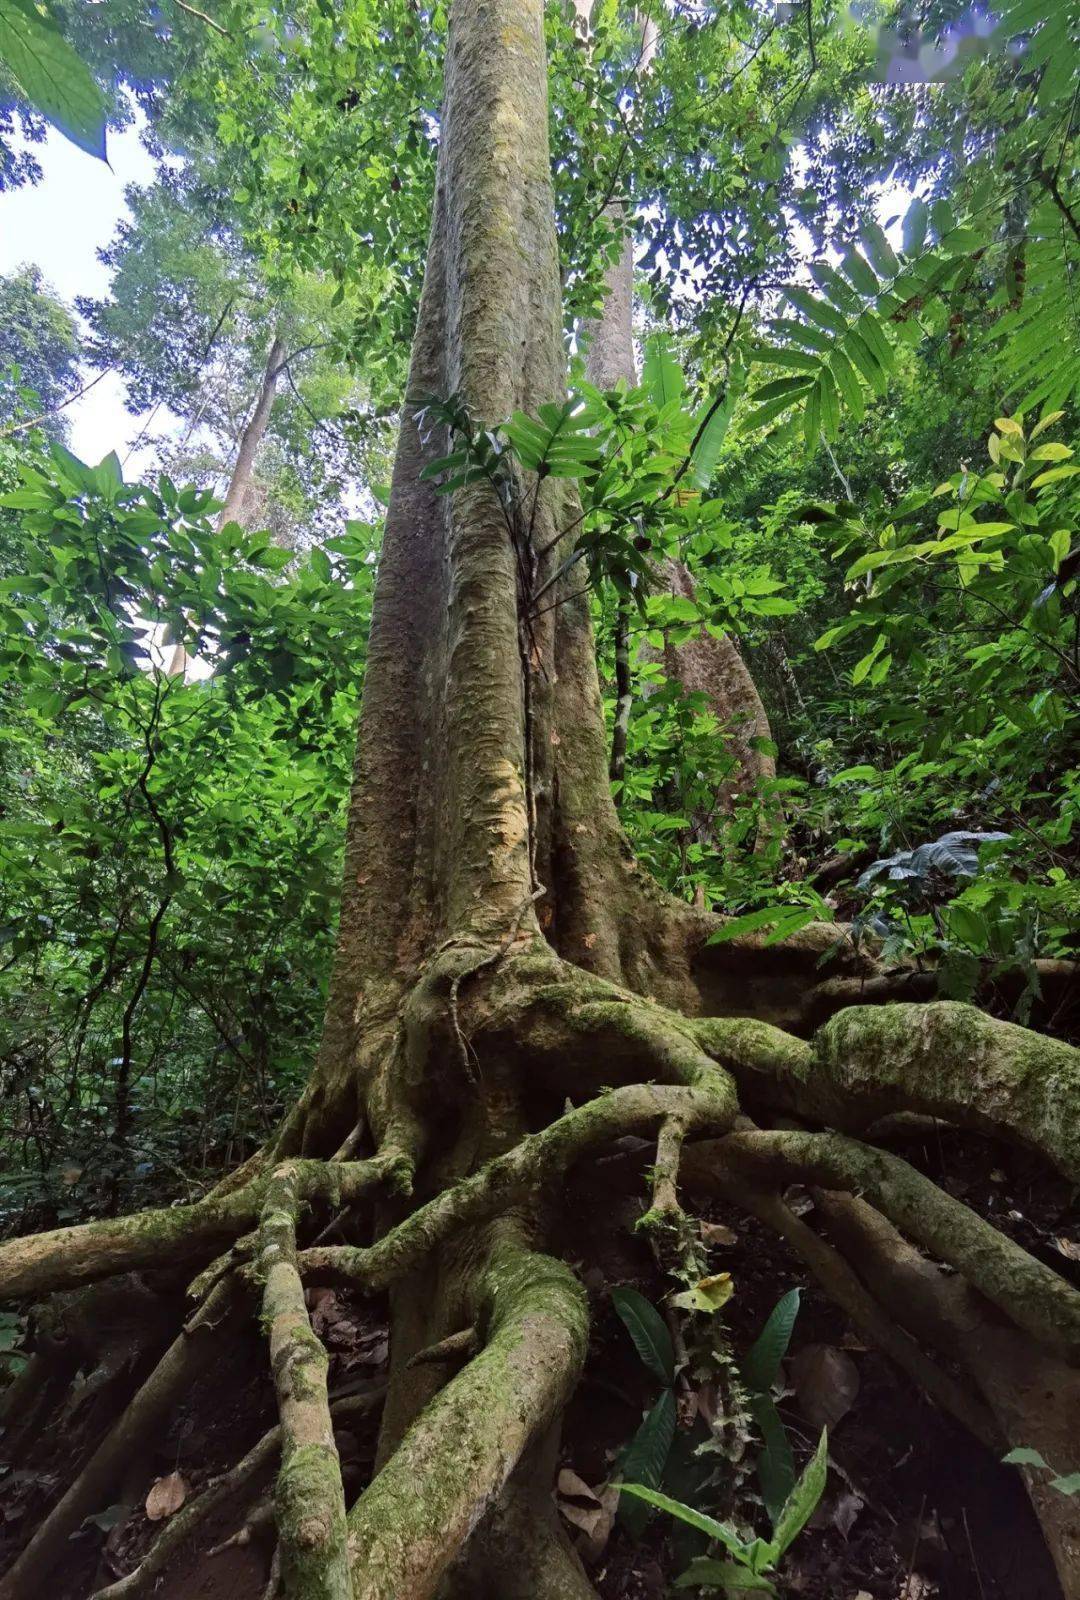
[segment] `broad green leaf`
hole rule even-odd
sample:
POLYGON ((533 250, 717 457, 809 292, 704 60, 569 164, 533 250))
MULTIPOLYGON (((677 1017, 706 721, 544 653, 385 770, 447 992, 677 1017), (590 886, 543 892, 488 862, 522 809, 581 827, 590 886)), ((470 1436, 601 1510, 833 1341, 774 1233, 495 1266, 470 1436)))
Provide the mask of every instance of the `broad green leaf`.
MULTIPOLYGON (((665 1388, 643 1420, 619 1462, 618 1469, 620 1475, 651 1488, 659 1487, 675 1435, 677 1412, 674 1390, 665 1388)), ((648 1508, 640 1501, 624 1500, 620 1497, 619 1518, 635 1537, 639 1536, 648 1517, 648 1508)))
POLYGON ((827 1475, 828 1431, 823 1428, 817 1449, 792 1491, 774 1527, 774 1542, 778 1553, 781 1557, 796 1539, 817 1506, 825 1489, 827 1475))
POLYGON ((900 263, 879 223, 867 218, 859 228, 859 236, 867 256, 879 277, 887 279, 895 278, 900 273, 900 263))
POLYGON ((911 203, 902 223, 902 241, 905 255, 912 256, 921 251, 926 238, 929 220, 929 213, 926 202, 916 197, 911 203))
POLYGON ((1040 474, 1031 480, 1031 487, 1039 488, 1080 474, 1080 467, 1071 464, 1052 468, 1040 474))
POLYGON ((847 318, 839 312, 830 304, 802 288, 790 287, 785 292, 787 300, 809 320, 827 332, 840 335, 847 331, 848 324, 847 318))
POLYGON ((789 392, 765 402, 751 410, 743 420, 742 425, 743 430, 749 432, 765 425, 787 410, 804 395, 811 392, 811 385, 807 383, 798 390, 789 392))
POLYGON ((617 1287, 610 1292, 614 1308, 627 1329, 643 1364, 660 1382, 669 1386, 675 1382, 675 1356, 670 1333, 662 1316, 646 1297, 631 1287, 617 1287))
POLYGON ((662 407, 671 401, 680 399, 685 389, 685 378, 681 368, 671 354, 668 336, 662 332, 646 337, 642 377, 643 384, 655 404, 662 407))
POLYGON ((812 452, 817 449, 820 435, 822 406, 821 397, 821 374, 809 392, 803 418, 803 435, 807 450, 812 452))
POLYGON ((821 416, 823 432, 828 440, 835 441, 839 435, 840 409, 836 385, 831 368, 825 366, 822 370, 818 380, 821 398, 821 416))
POLYGON ((98 159, 106 160, 106 125, 104 96, 90 71, 53 23, 29 0, 0 0, 0 58, 26 100, 76 145, 98 159))
POLYGON ((851 249, 842 259, 841 268, 858 292, 868 298, 876 297, 880 286, 876 275, 864 256, 857 249, 851 249))
POLYGON ((796 349, 790 346, 759 346, 754 354, 756 360, 765 363, 793 368, 805 373, 816 375, 820 367, 820 362, 818 354, 796 349))
POLYGON ((752 1592, 775 1595, 775 1588, 767 1578, 738 1563, 721 1561, 708 1557, 698 1557, 691 1564, 672 1584, 673 1589, 681 1589, 699 1587, 719 1589, 725 1593, 737 1593, 752 1592))
POLYGON ((1047 1470, 1051 1470, 1040 1452, 1030 1447, 1017 1447, 1007 1453, 1002 1459, 1003 1464, 1011 1464, 1021 1466, 1035 1466, 1047 1470))
POLYGON ((734 1528, 650 1488, 636 1484, 624 1483, 619 1486, 621 1494, 635 1495, 657 1509, 661 1510, 704 1533, 711 1539, 721 1544, 737 1557, 744 1556, 750 1547, 739 1537, 734 1528))
POLYGON ((692 455, 694 479, 700 487, 705 488, 711 480, 735 407, 742 380, 737 384, 733 374, 726 396, 718 396, 704 407, 696 420, 695 426, 699 428, 704 419, 704 424, 700 436, 694 446, 692 455))
POLYGON ((708 943, 713 944, 723 943, 778 922, 793 910, 802 908, 780 907, 766 907, 734 917, 709 936, 708 943))
POLYGON ((837 347, 832 354, 830 365, 838 389, 856 421, 860 421, 865 413, 865 406, 862 390, 856 373, 850 361, 841 348, 837 347))
POLYGON ((795 1467, 790 1442, 773 1400, 769 1395, 761 1393, 753 1396, 750 1402, 751 1413, 761 1435, 762 1447, 756 1462, 756 1469, 764 1503, 771 1520, 775 1521, 786 1503, 795 1483, 795 1467))
POLYGON ((756 1341, 741 1363, 743 1379, 749 1390, 767 1394, 778 1377, 780 1367, 787 1350, 800 1306, 801 1290, 794 1288, 783 1295, 772 1311, 756 1341))

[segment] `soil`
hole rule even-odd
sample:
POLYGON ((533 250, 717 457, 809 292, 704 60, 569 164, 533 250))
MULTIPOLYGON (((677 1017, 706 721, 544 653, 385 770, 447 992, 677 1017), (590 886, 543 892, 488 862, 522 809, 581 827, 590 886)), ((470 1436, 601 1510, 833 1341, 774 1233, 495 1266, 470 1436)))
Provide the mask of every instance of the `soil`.
MULTIPOLYGON (((819 1427, 805 1412, 822 1398, 791 1379, 811 1367, 824 1374, 824 1403, 848 1407, 830 1427, 830 1475, 825 1498, 777 1575, 779 1594, 802 1600, 1061 1600, 1060 1589, 1016 1468, 1003 1466, 925 1402, 881 1356, 865 1348, 780 1239, 732 1208, 713 1203, 704 1211, 711 1271, 732 1273, 736 1291, 723 1312, 735 1352, 747 1350, 781 1294, 797 1285, 803 1293, 778 1406, 801 1467, 815 1446, 819 1427)), ((593 1307, 593 1331, 587 1373, 564 1419, 562 1465, 599 1490, 658 1392, 611 1305, 610 1287, 631 1283, 656 1303, 665 1289, 649 1252, 634 1230, 649 1151, 632 1141, 608 1163, 611 1184, 598 1194, 595 1169, 565 1210, 576 1222, 563 1251, 582 1271, 593 1307)), ((110 1530, 90 1524, 75 1538, 50 1590, 50 1600, 84 1600, 95 1588, 134 1565, 157 1531, 142 1508, 151 1481, 178 1470, 189 1494, 237 1460, 276 1421, 262 1340, 254 1329, 190 1396, 141 1476, 134 1509, 110 1530)), ((975 1137, 921 1132, 895 1135, 894 1147, 1044 1260, 1080 1282, 1076 1220, 1069 1190, 1020 1153, 1003 1151, 975 1137)), ((200 1528, 194 1547, 180 1555, 155 1592, 155 1600, 263 1600, 273 1550, 267 1533, 207 1555, 237 1530, 268 1482, 253 1486, 252 1499, 200 1528)), ((671 1519, 655 1513, 636 1542, 617 1521, 598 1549, 572 1526, 602 1600, 659 1600, 688 1562, 685 1535, 671 1519)), ((17 1470, 0 1479, 0 1567, 5 1566, 92 1441, 71 1430, 44 1429, 17 1470)), ((310 1297, 313 1320, 331 1354, 331 1393, 348 1392, 386 1374, 387 1332, 378 1307, 340 1292, 320 1289, 310 1297)), ((339 1438, 349 1499, 360 1492, 372 1469, 377 1421, 375 1414, 349 1419, 339 1438)), ((749 1472, 737 1508, 764 1533, 768 1528, 749 1472)), ((702 1509, 728 1515, 721 1490, 719 1485, 698 1500, 702 1509)), ((810 1197, 793 1194, 793 1203, 810 1208, 810 1197)))

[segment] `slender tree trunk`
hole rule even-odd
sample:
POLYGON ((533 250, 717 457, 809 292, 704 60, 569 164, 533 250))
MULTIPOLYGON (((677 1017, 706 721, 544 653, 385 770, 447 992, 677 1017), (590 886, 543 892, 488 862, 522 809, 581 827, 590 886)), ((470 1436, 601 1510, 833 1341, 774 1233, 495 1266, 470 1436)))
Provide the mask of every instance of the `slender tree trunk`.
POLYGON ((255 459, 270 419, 286 347, 280 333, 275 333, 267 358, 259 391, 251 414, 240 436, 233 468, 220 515, 220 526, 232 520, 244 524, 245 500, 251 486, 255 459))
MULTIPOLYGON (((274 333, 255 404, 240 436, 227 490, 218 520, 219 529, 231 521, 247 526, 249 492, 252 485, 255 459, 269 423, 285 353, 285 343, 280 333, 274 333)), ((164 669, 168 677, 184 676, 188 659, 184 645, 176 644, 164 669)))

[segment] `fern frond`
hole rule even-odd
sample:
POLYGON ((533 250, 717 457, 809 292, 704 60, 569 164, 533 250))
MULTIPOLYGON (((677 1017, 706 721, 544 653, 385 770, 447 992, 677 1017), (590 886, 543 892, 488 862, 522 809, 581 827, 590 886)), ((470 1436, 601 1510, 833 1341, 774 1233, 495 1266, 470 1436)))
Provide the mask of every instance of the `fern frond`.
POLYGON ((984 242, 977 230, 957 225, 949 207, 940 201, 929 209, 922 200, 914 200, 903 222, 903 252, 897 254, 876 220, 864 221, 859 231, 860 248, 851 248, 836 268, 820 261, 809 268, 817 293, 804 286, 789 286, 783 298, 794 315, 774 317, 767 330, 773 342, 756 347, 755 360, 790 370, 794 375, 770 382, 749 396, 755 406, 743 423, 746 430, 766 426, 797 406, 804 406, 804 434, 812 446, 822 430, 830 441, 838 436, 842 408, 848 408, 858 420, 865 410, 864 383, 877 395, 885 394, 896 359, 894 339, 914 324, 925 302, 945 291, 984 242), (927 232, 932 224, 934 240, 927 245, 927 232))

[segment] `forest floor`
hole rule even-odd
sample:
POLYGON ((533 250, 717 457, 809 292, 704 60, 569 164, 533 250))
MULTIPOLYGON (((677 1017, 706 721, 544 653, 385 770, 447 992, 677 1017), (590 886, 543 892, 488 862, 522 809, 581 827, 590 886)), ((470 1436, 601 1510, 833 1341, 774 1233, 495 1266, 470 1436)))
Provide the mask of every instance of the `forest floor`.
MULTIPOLYGON (((736 1290, 724 1313, 736 1352, 748 1348, 781 1294, 797 1285, 803 1290, 779 1408, 801 1464, 811 1451, 823 1420, 830 1423, 830 1469, 826 1496, 784 1563, 778 1592, 805 1600, 1060 1600, 1060 1590, 1017 1470, 1000 1464, 930 1405, 879 1354, 867 1349, 781 1241, 757 1223, 718 1203, 701 1214, 713 1271, 731 1271, 736 1290)), ((593 1309, 593 1332, 587 1371, 565 1419, 561 1459, 564 1514, 603 1600, 661 1600, 690 1555, 675 1523, 655 1515, 637 1543, 588 1496, 586 1485, 599 1491, 657 1391, 611 1306, 609 1288, 630 1283, 657 1302, 664 1291, 649 1253, 630 1230, 641 1205, 624 1179, 644 1153, 630 1148, 611 1162, 614 1179, 610 1205, 588 1201, 568 1209, 585 1223, 563 1246, 568 1259, 581 1266, 593 1309)), ((133 1509, 115 1506, 72 1539, 49 1600, 80 1600, 134 1564, 157 1530, 143 1508, 147 1480, 178 1474, 185 1498, 237 1460, 276 1421, 263 1341, 254 1327, 233 1354, 191 1392, 149 1462, 135 1463, 133 1509)), ((978 1137, 931 1133, 899 1146, 909 1159, 1032 1251, 1080 1282, 1080 1247, 1069 1219, 1070 1191, 1021 1153, 993 1149, 978 1137)), ((215 1554, 206 1553, 236 1532, 245 1512, 238 1508, 200 1529, 197 1546, 177 1560, 154 1592, 155 1600, 264 1600, 272 1553, 270 1524, 215 1554)), ((386 1374, 387 1332, 377 1307, 324 1288, 311 1295, 312 1317, 331 1354, 331 1394, 342 1396, 371 1388, 386 1374)), ((72 1470, 71 1440, 80 1434, 76 1412, 42 1431, 17 1467, 0 1480, 0 1567, 4 1566, 72 1470)), ((337 1433, 348 1497, 355 1497, 371 1474, 377 1429, 377 1409, 337 1433)), ((812 1197, 794 1192, 787 1199, 814 1222, 812 1197)), ((136 1373, 116 1380, 130 1388, 136 1373)))

